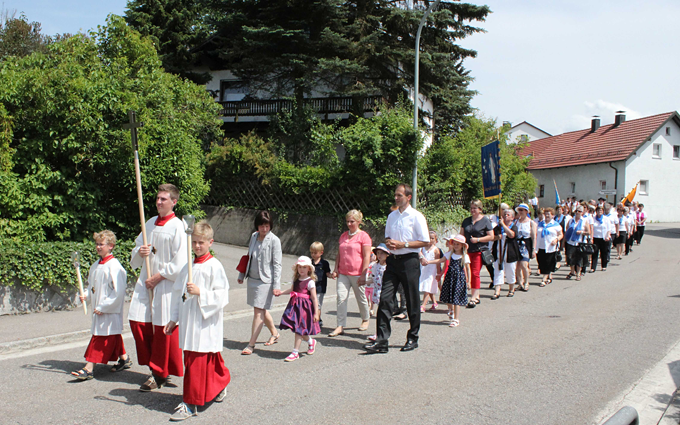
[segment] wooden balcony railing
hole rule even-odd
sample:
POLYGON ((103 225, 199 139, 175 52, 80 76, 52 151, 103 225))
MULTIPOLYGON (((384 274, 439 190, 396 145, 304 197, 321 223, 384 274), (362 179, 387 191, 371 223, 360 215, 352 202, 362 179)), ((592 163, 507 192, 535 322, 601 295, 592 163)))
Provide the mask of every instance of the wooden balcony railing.
MULTIPOLYGON (((221 116, 226 117, 265 116, 273 115, 285 109, 291 109, 294 101, 286 99, 270 99, 268 100, 251 100, 219 102, 222 106, 221 116)), ((318 114, 325 114, 346 113, 352 111, 353 101, 352 97, 326 97, 322 98, 308 98, 304 101, 312 106, 318 114)), ((383 96, 370 96, 363 98, 362 112, 372 112, 377 105, 383 101, 383 96)))

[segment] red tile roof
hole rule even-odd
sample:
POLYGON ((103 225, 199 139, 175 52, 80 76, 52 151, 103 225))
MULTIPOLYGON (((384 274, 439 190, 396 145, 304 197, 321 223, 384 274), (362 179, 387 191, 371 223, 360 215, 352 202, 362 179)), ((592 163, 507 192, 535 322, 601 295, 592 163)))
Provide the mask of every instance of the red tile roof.
POLYGON ((527 168, 531 169, 544 169, 625 160, 643 143, 670 119, 675 118, 680 124, 680 115, 676 112, 670 112, 624 122, 617 126, 612 124, 601 127, 592 134, 590 128, 536 140, 529 143, 520 151, 520 155, 525 156, 532 155, 533 157, 527 168))

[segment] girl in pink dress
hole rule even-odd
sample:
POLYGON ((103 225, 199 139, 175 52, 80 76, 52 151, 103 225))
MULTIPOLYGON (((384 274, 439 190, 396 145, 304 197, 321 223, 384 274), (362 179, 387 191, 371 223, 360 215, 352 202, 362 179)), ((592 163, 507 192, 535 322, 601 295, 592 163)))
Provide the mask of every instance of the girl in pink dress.
POLYGON ((291 362, 299 359, 299 350, 302 340, 308 342, 308 349, 307 354, 311 355, 315 352, 317 341, 310 336, 320 333, 319 319, 320 315, 316 293, 314 266, 310 258, 305 256, 300 256, 294 268, 293 286, 280 294, 291 294, 291 298, 283 314, 280 326, 280 330, 289 329, 295 333, 294 349, 288 357, 284 361, 291 362))

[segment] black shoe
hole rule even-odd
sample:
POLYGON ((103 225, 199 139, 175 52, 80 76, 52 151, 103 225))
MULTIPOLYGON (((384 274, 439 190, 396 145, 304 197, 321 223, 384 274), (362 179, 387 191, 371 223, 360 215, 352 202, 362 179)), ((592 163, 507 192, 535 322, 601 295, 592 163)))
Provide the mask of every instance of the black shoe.
POLYGON ((469 308, 474 308, 476 307, 476 303, 474 301, 471 301, 467 304, 466 308, 471 309, 469 308))
POLYGON ((319 322, 318 321, 320 327, 323 327, 323 320, 320 319, 319 322))
POLYGON ((418 347, 418 345, 417 341, 409 340, 408 340, 406 344, 399 350, 403 352, 407 351, 411 351, 418 347))
POLYGON ((387 353, 388 351, 388 345, 386 341, 381 341, 379 342, 378 341, 367 344, 364 345, 363 348, 370 353, 387 353))

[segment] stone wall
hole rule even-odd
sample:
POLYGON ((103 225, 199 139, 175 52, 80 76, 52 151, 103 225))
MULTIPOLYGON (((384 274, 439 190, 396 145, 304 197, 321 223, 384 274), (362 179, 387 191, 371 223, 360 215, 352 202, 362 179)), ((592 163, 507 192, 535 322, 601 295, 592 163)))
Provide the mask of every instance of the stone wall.
MULTIPOLYGON (((309 255, 309 246, 315 241, 321 241, 325 248, 324 257, 335 260, 337 254, 339 237, 346 229, 345 223, 338 218, 292 214, 283 215, 272 212, 274 223, 273 231, 281 240, 283 253, 293 255, 309 255)), ((215 231, 214 239, 217 242, 241 246, 247 246, 250 236, 254 230, 254 221, 258 210, 203 206, 208 221, 215 231)), ((377 228, 371 225, 362 225, 362 229, 368 232, 376 245, 384 239, 384 227, 377 228)))

